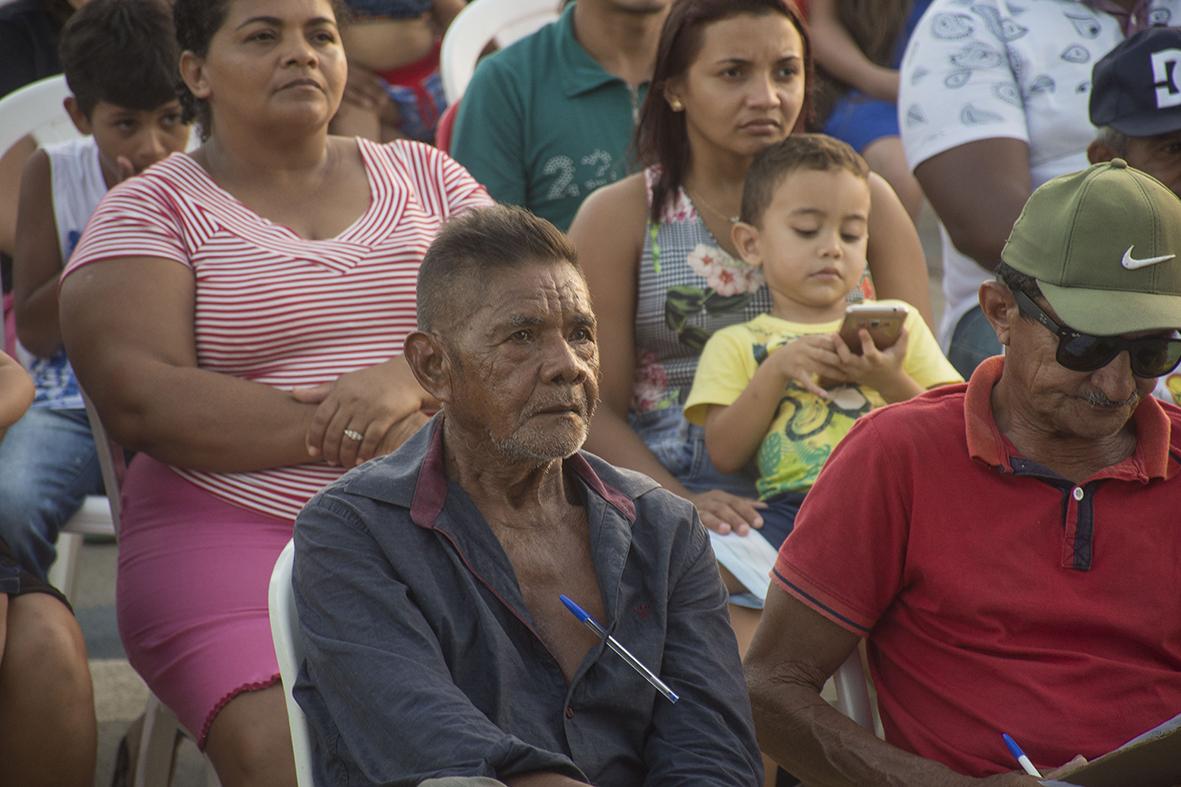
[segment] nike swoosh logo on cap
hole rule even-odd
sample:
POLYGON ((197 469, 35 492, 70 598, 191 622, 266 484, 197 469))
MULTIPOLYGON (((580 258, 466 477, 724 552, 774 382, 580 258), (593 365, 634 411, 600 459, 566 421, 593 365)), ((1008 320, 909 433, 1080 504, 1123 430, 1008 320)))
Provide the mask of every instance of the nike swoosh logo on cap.
POLYGON ((1121 262, 1122 267, 1128 270, 1135 270, 1164 262, 1175 258, 1176 254, 1171 254, 1141 259, 1137 259, 1131 256, 1134 245, 1128 248, 1124 253, 1121 262))

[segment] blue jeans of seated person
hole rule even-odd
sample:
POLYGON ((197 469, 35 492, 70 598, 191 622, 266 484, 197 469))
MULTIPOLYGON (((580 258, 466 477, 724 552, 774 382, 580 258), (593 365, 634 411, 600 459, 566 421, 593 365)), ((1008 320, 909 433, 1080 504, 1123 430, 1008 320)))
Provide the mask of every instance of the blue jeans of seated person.
POLYGON ((985 359, 1003 353, 1003 347, 997 339, 995 332, 983 313, 980 307, 976 306, 964 315, 956 325, 949 346, 947 357, 955 369, 967 380, 975 368, 985 359))
POLYGON ((781 547, 783 543, 794 527, 794 522, 805 497, 805 493, 791 492, 785 492, 765 500, 767 508, 762 510, 763 525, 759 533, 777 550, 781 547))
POLYGON ((712 464, 705 446, 703 428, 690 423, 684 418, 681 408, 677 406, 645 413, 629 415, 629 423, 649 449, 667 470, 692 492, 698 492, 717 489, 754 500, 757 496, 753 474, 724 474, 712 464))
POLYGON ((30 410, 0 438, 0 538, 7 542, 16 560, 31 573, 44 579, 56 555, 54 543, 61 527, 81 506, 86 495, 103 493, 100 466, 85 410, 35 408, 30 410))

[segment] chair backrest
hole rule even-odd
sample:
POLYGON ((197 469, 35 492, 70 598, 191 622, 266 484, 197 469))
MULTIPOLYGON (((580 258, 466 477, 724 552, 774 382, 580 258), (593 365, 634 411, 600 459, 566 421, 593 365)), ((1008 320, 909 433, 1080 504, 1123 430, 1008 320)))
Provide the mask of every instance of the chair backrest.
POLYGON ((450 154, 451 143, 456 116, 460 105, 459 100, 448 105, 441 116, 436 127, 435 134, 435 143, 436 147, 446 153, 450 154))
POLYGON ((39 146, 67 140, 80 136, 63 107, 63 100, 70 95, 64 76, 59 74, 45 78, 22 87, 0 99, 0 155, 6 152, 15 144, 27 135, 32 135, 39 146))
MULTIPOLYGON (((32 135, 38 146, 67 140, 80 136, 62 105, 69 92, 64 77, 59 74, 25 85, 0 99, 0 158, 26 136, 32 135)), ((9 347, 4 322, 0 319, 0 348, 9 347)), ((14 344, 11 349, 14 356, 18 352, 14 344)))
POLYGON ((121 513, 121 487, 126 467, 126 463, 123 448, 110 439, 94 405, 83 390, 82 394, 91 431, 100 465, 101 474, 116 534, 118 533, 121 513))
POLYGON ((875 725, 866 676, 861 661, 861 648, 857 647, 849 656, 833 676, 837 694, 837 708, 845 715, 860 725, 874 733, 875 725))
POLYGON ((310 738, 304 713, 293 697, 292 689, 297 678, 302 656, 297 632, 298 620, 292 586, 292 574, 294 551, 294 542, 290 541, 281 552, 272 572, 268 592, 270 625, 284 693, 295 759, 297 783, 300 787, 313 787, 310 738))
POLYGON ((547 23, 557 18, 560 12, 561 0, 472 0, 454 19, 444 35, 440 56, 440 74, 448 103, 456 103, 462 95, 474 72, 477 61, 482 51, 493 40, 502 48, 534 32, 547 23))

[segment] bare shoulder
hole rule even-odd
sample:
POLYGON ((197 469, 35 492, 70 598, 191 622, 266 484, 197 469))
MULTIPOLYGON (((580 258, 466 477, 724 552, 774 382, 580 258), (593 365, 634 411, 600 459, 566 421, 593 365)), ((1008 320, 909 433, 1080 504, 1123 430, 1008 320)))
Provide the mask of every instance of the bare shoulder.
POLYGON ((631 223, 643 227, 648 207, 647 194, 643 173, 636 173, 592 192, 582 204, 575 219, 575 226, 582 220, 600 220, 607 217, 624 220, 631 218, 631 223))
POLYGON ((883 204, 883 202, 900 202, 896 193, 886 179, 876 172, 870 171, 867 178, 871 199, 871 205, 876 206, 883 204))
POLYGON ((637 259, 642 248, 648 208, 646 189, 642 174, 636 174, 596 190, 581 205, 568 233, 586 263, 594 265, 601 259, 618 259, 622 256, 637 259))

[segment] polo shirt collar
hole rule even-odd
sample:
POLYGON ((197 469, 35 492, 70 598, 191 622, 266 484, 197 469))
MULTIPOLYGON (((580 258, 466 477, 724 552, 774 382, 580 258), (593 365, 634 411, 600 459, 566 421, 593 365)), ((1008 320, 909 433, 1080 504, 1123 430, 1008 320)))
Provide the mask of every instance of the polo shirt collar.
MULTIPOLYGON (((1014 473, 1012 460, 1017 452, 995 423, 990 394, 1001 377, 1004 363, 1003 355, 984 360, 972 374, 967 385, 964 406, 966 437, 969 456, 1008 473, 1014 473)), ((1173 477, 1179 470, 1178 462, 1170 456, 1172 436, 1170 420, 1157 400, 1149 395, 1134 411, 1132 418, 1137 438, 1135 451, 1122 461, 1098 473, 1096 477, 1113 478, 1145 482, 1152 479, 1173 477)))
MULTIPOLYGON (((448 484, 443 447, 443 425, 444 415, 440 413, 434 417, 427 428, 431 430, 427 449, 421 463, 410 506, 411 519, 420 527, 434 529, 447 500, 448 484)), ((626 519, 629 524, 634 524, 636 517, 636 506, 632 499, 622 491, 606 484, 579 451, 564 460, 563 472, 571 474, 583 483, 589 492, 594 493, 626 519)))
MULTIPOLYGON (((556 31, 556 56, 559 63, 559 72, 563 91, 567 97, 573 97, 591 91, 611 82, 624 82, 620 78, 606 71, 602 67, 576 39, 574 28, 574 13, 577 3, 570 3, 555 23, 556 31)), ((536 75, 543 80, 546 75, 536 75)))

